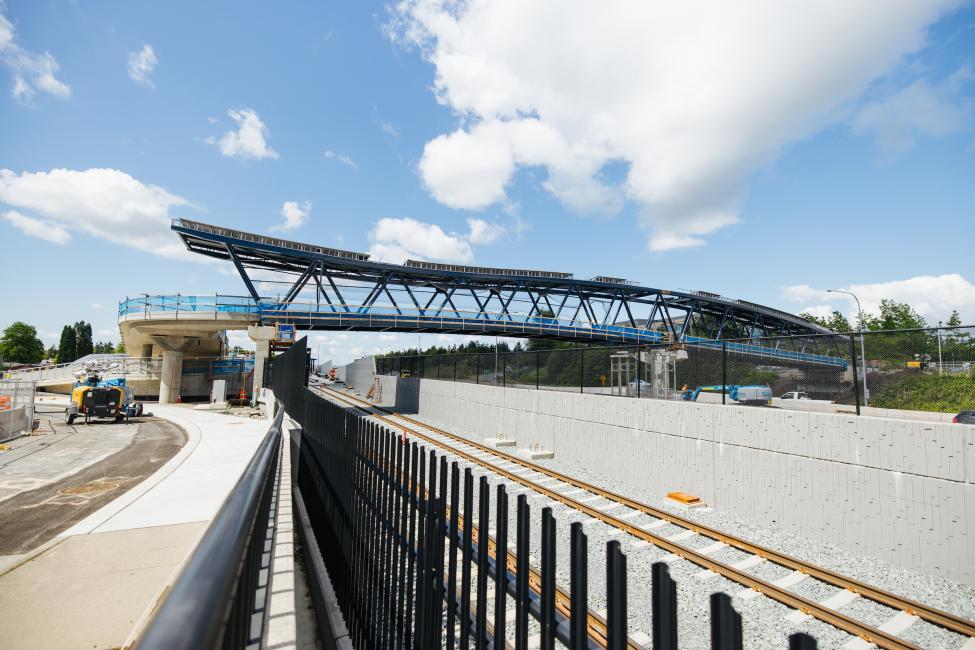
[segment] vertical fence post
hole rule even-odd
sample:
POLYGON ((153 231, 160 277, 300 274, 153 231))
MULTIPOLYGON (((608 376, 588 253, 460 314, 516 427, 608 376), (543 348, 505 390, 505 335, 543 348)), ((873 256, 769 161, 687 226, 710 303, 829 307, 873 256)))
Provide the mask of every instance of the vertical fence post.
POLYGON ((554 650, 556 625, 555 612, 556 527, 551 507, 545 507, 542 511, 541 547, 540 632, 540 650, 554 650))
POLYGON ((641 361, 642 351, 640 347, 637 347, 636 354, 636 374, 637 396, 639 399, 641 396, 641 386, 642 382, 641 367, 641 361))
POLYGON ((486 633, 488 560, 489 499, 487 476, 480 476, 479 493, 477 555, 476 615, 475 636, 474 647, 480 649, 486 646, 487 637, 486 633))
POLYGON ((536 365, 535 371, 536 386, 536 390, 540 389, 539 388, 540 360, 540 351, 536 351, 535 355, 536 365))
POLYGON ((710 598, 711 610, 711 650, 742 650, 742 624, 740 614, 733 609, 731 602, 731 596, 722 592, 717 592, 712 594, 710 598))
POLYGON ((530 513, 526 495, 521 493, 517 498, 517 534, 516 549, 517 554, 516 583, 516 639, 515 644, 516 650, 527 650, 528 646, 529 590, 529 564, 528 559, 530 544, 530 513))
POLYGON ((722 375, 722 405, 726 405, 727 385, 727 341, 722 340, 722 357, 721 361, 722 375))
POLYGON ((457 380, 457 374, 458 356, 460 355, 455 353, 453 356, 454 357, 453 372, 453 381, 456 382, 457 380))
POLYGON ((584 393, 584 356, 585 348, 580 348, 580 393, 584 393))
POLYGON ((789 636, 789 650, 817 650, 817 643, 814 637, 804 633, 795 633, 789 636))
POLYGON ((570 561, 570 594, 571 604, 570 627, 570 650, 585 650, 588 645, 587 629, 588 625, 588 586, 587 579, 588 563, 587 540, 580 522, 575 522, 571 524, 570 561))
POLYGON ((475 355, 475 383, 479 385, 480 365, 480 354, 478 351, 475 355))
POLYGON ((627 609, 626 576, 626 557, 621 553, 619 540, 611 540, 607 545, 607 650, 624 650, 627 646, 627 609))
POLYGON ((501 353, 502 373, 502 387, 506 387, 506 380, 507 352, 501 353))
MULTIPOLYGON (((454 460, 451 465, 450 482, 450 513, 449 536, 448 573, 447 612, 446 635, 446 644, 447 648, 453 648, 455 636, 455 625, 457 605, 457 562, 460 476, 458 463, 454 460)), ((465 528, 470 527, 465 523, 465 528)))
POLYGON ((850 351, 851 367, 853 378, 853 382, 856 410, 856 415, 861 415, 860 387, 858 373, 857 360, 855 346, 855 335, 850 332, 849 339, 850 343, 849 345, 850 351))
POLYGON ((663 562, 655 562, 652 566, 652 623, 653 645, 654 650, 677 650, 678 646, 676 583, 669 575, 669 566, 663 562))
POLYGON ((495 540, 496 546, 494 628, 494 650, 505 650, 506 608, 506 603, 508 580, 507 572, 508 504, 506 490, 504 484, 498 484, 496 488, 497 495, 496 512, 496 531, 495 540))
POLYGON ((472 550, 473 512, 473 476, 471 468, 467 467, 464 471, 464 509, 463 513, 464 529, 462 552, 461 591, 461 608, 460 619, 461 623, 459 647, 465 649, 469 648, 471 624, 470 616, 471 608, 471 572, 472 550))

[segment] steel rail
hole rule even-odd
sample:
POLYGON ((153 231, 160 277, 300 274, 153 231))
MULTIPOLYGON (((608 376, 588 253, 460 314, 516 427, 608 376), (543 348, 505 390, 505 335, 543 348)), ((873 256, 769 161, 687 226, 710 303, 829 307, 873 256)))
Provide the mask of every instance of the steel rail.
MULTIPOLYGON (((400 414, 390 413, 395 417, 409 421, 413 425, 427 428, 441 435, 499 456, 538 472, 601 496, 609 500, 725 543, 730 546, 808 575, 839 588, 846 589, 875 602, 906 612, 930 623, 970 638, 975 638, 975 623, 945 611, 934 608, 808 562, 781 553, 772 549, 726 533, 643 503, 575 478, 562 474, 493 448, 482 445, 400 414)), ((373 406, 388 413, 387 409, 373 406)))
MULTIPOLYGON (((464 438, 329 388, 341 397, 362 402, 376 409, 482 451, 663 520, 723 542, 738 549, 811 576, 837 587, 849 590, 868 599, 908 613, 928 622, 970 638, 975 637, 975 624, 957 616, 902 597, 820 567, 633 500, 613 492, 540 466, 518 457, 464 438)), ((787 605, 884 648, 915 648, 918 647, 880 630, 727 565, 716 561, 691 549, 658 536, 601 511, 574 500, 456 449, 452 452, 467 458, 481 466, 502 474, 530 488, 666 550, 766 595, 787 605)), ((443 446, 448 446, 411 429, 413 434, 443 446)), ((401 429, 407 428, 384 416, 374 415, 401 429)))

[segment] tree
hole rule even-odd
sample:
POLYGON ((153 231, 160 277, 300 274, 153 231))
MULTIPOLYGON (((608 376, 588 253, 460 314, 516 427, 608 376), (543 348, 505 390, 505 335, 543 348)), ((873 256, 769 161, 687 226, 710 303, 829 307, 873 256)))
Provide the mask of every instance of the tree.
POLYGON ((84 321, 75 322, 76 348, 76 358, 81 358, 94 352, 91 324, 84 321))
POLYGON ((890 299, 882 299, 880 305, 880 317, 864 313, 865 329, 874 330, 917 329, 926 327, 926 321, 908 303, 899 303, 890 299))
POLYGON ((125 354, 126 352, 126 348, 124 342, 125 341, 120 341, 115 347, 115 353, 120 354, 125 354))
POLYGON ((0 355, 7 361, 28 364, 34 364, 40 362, 43 358, 45 350, 43 344, 37 336, 36 328, 23 322, 17 321, 6 328, 0 341, 0 355))
POLYGON ((835 332, 849 332, 851 329, 849 322, 839 311, 834 310, 828 318, 817 317, 807 313, 800 314, 800 317, 835 332))
POLYGON ((50 346, 45 353, 45 359, 53 360, 57 358, 58 350, 55 346, 50 346))
POLYGON ((77 347, 76 334, 74 327, 65 324, 62 330, 58 348, 58 354, 56 359, 57 363, 66 363, 74 361, 77 357, 76 351, 77 347))
POLYGON ((114 352, 114 345, 110 342, 104 341, 106 342, 99 342, 95 343, 93 350, 94 353, 103 354, 110 354, 114 352))
POLYGON ((946 327, 960 327, 962 324, 960 316, 958 310, 953 310, 951 314, 946 323, 946 327))

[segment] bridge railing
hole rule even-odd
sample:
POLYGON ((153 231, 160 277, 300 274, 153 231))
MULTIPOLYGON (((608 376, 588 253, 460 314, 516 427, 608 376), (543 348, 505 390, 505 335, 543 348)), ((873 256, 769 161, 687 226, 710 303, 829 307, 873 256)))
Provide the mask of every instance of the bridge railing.
POLYGON ((208 648, 248 648, 260 643, 267 600, 266 577, 270 555, 265 552, 265 542, 273 525, 275 488, 280 469, 279 463, 283 410, 279 410, 268 431, 242 475, 214 519, 137 643, 141 650, 170 650, 208 648))

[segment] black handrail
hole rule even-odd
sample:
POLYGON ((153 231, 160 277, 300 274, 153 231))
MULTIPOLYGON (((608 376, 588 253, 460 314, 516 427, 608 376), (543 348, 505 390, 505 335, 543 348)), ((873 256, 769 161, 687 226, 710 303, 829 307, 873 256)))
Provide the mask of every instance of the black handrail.
POLYGON ((266 435, 240 478, 207 530, 167 596, 143 633, 137 645, 142 650, 165 650, 244 647, 251 641, 251 616, 255 609, 255 592, 261 565, 267 521, 276 474, 284 409, 279 409, 266 435))

